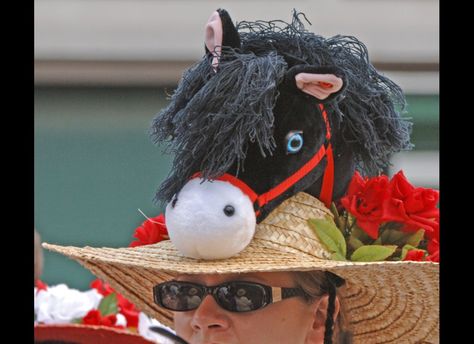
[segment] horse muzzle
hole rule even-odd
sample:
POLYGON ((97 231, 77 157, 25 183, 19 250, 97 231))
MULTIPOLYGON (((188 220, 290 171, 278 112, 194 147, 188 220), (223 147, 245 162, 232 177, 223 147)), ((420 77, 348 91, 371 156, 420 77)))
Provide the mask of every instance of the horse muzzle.
POLYGON ((225 259, 237 254, 247 247, 254 235, 256 226, 256 218, 253 204, 249 197, 237 187, 226 181, 214 180, 210 181, 199 178, 193 178, 185 184, 183 188, 179 191, 167 205, 165 213, 166 225, 170 239, 179 251, 187 257, 199 259, 225 259))

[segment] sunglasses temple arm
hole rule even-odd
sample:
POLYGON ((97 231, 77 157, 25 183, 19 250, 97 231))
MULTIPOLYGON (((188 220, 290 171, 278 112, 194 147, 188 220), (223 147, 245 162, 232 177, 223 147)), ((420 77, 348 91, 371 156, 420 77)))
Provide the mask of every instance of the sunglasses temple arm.
POLYGON ((277 302, 282 300, 282 289, 278 287, 272 287, 272 302, 277 302))
POLYGON ((153 327, 149 327, 150 330, 163 336, 173 341, 177 344, 190 344, 182 338, 176 335, 168 330, 167 329, 155 326, 151 326, 153 327))

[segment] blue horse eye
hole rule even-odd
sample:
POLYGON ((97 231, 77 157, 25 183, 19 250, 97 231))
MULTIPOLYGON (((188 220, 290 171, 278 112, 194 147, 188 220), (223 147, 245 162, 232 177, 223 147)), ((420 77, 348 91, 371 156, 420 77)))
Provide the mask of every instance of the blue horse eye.
POLYGON ((292 154, 296 153, 300 151, 303 145, 303 140, 302 131, 290 131, 287 135, 286 139, 287 143, 287 154, 292 154))

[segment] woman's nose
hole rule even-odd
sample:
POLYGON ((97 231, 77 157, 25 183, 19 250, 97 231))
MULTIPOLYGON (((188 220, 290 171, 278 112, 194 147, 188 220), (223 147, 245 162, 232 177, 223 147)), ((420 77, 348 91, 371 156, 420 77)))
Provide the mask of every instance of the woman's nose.
POLYGON ((227 315, 225 310, 223 310, 216 302, 212 295, 207 295, 201 303, 199 307, 195 310, 191 324, 193 330, 198 331, 206 331, 212 329, 227 329, 230 324, 230 320, 227 315))

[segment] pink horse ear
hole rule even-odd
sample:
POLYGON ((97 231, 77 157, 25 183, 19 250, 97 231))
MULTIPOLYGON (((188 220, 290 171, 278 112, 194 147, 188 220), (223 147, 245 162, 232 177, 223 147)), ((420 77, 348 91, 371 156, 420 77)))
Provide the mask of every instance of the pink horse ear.
POLYGON ((205 44, 207 48, 213 56, 212 65, 215 69, 218 65, 222 47, 223 35, 223 31, 222 22, 219 14, 216 10, 211 16, 206 24, 205 29, 205 44))
POLYGON ((320 100, 324 100, 332 94, 338 92, 342 88, 343 84, 343 80, 333 74, 326 74, 304 73, 297 73, 295 77, 296 86, 302 91, 320 100))

